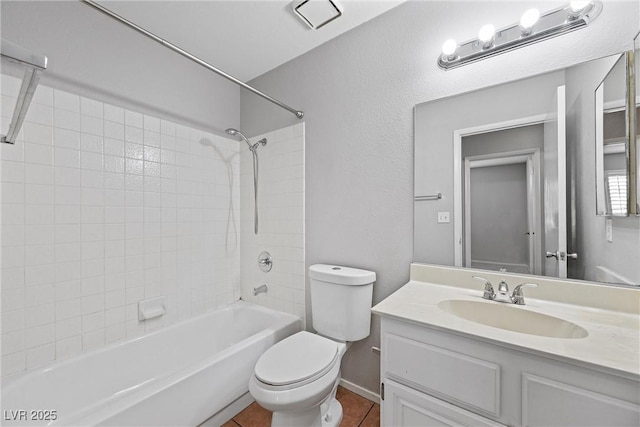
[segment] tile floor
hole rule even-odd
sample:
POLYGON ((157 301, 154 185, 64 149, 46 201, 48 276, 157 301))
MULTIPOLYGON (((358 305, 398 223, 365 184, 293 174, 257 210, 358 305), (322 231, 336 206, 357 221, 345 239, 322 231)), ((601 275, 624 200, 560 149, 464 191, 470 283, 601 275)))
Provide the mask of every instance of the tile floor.
MULTIPOLYGON (((339 386, 337 392, 337 398, 340 402, 343 408, 343 419, 340 425, 342 427, 375 427, 380 426, 380 405, 375 403, 339 386)), ((221 427, 269 427, 271 424, 271 419, 272 413, 264 409, 254 402, 249 406, 226 423, 221 427)))

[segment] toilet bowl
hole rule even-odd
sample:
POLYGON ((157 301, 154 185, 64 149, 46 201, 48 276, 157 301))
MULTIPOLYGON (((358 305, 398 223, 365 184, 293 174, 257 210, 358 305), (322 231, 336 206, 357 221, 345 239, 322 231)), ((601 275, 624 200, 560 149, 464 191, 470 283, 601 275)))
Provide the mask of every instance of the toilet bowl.
POLYGON ((337 426, 342 419, 342 407, 335 397, 340 377, 341 360, 351 342, 369 336, 372 287, 376 277, 374 272, 346 267, 319 264, 309 267, 311 287, 312 316, 317 335, 304 330, 277 343, 266 351, 258 360, 249 383, 249 392, 262 407, 273 412, 272 426, 319 426, 330 427, 337 426))
POLYGON ((291 336, 272 347, 263 354, 257 364, 249 384, 250 393, 262 407, 275 413, 272 425, 286 426, 330 426, 337 425, 342 417, 342 409, 337 401, 331 405, 340 377, 340 364, 342 356, 346 351, 347 345, 304 331, 291 336))

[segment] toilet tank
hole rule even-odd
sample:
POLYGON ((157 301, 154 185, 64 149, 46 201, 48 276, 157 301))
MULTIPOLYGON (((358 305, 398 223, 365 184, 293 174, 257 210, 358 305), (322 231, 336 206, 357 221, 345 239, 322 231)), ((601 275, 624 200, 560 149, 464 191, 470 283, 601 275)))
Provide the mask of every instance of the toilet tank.
POLYGON ((375 272, 347 267, 322 264, 317 264, 309 267, 313 327, 320 334, 333 339, 343 341, 356 341, 366 338, 370 332, 370 324, 373 284, 377 278, 375 272))

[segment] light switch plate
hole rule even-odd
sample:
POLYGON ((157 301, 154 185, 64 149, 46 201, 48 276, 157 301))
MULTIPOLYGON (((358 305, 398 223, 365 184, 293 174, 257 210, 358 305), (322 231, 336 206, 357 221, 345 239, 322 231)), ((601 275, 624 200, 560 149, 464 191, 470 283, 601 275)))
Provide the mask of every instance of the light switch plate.
POLYGON ((450 223, 450 212, 438 212, 438 223, 450 223))
POLYGON ((606 221, 606 227, 605 225, 606 231, 606 238, 608 242, 613 242, 612 222, 612 220, 611 218, 607 218, 606 221))

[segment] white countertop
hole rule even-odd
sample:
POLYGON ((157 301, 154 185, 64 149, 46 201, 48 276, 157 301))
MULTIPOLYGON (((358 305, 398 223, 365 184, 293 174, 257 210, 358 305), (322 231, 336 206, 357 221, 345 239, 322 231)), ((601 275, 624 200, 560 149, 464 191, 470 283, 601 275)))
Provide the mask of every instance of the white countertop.
POLYGON ((526 292, 530 289, 524 289, 526 306, 509 305, 517 309, 529 310, 563 319, 575 323, 588 331, 588 337, 575 339, 552 338, 509 331, 463 319, 441 309, 437 306, 441 301, 454 299, 484 302, 488 304, 505 304, 500 302, 482 299, 482 286, 474 283, 475 289, 412 280, 371 309, 374 314, 415 324, 471 337, 477 339, 582 365, 635 380, 640 380, 640 316, 635 313, 556 302, 528 297, 526 292))

